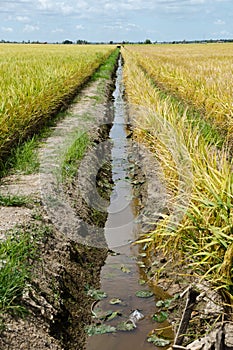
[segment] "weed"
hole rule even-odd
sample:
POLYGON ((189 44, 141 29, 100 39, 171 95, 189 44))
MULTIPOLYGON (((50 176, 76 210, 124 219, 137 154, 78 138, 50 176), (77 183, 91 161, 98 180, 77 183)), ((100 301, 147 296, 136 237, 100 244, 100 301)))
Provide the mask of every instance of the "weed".
POLYGON ((18 228, 13 231, 8 233, 6 240, 0 242, 0 303, 1 313, 10 312, 16 313, 21 315, 25 313, 26 311, 20 300, 27 285, 29 283, 32 269, 32 262, 38 255, 38 245, 43 236, 47 235, 49 231, 48 227, 36 225, 38 226, 33 226, 18 228))
POLYGON ((14 206, 20 207, 21 206, 26 206, 30 204, 31 202, 30 198, 26 197, 27 196, 9 195, 1 195, 0 193, 0 205, 3 206, 9 207, 14 206))
POLYGON ((103 79, 110 79, 115 67, 117 58, 119 54, 119 49, 117 49, 113 51, 106 62, 102 64, 99 68, 92 76, 92 81, 95 81, 100 78, 103 79))
POLYGON ((79 132, 77 135, 76 139, 66 152, 62 166, 62 172, 63 182, 66 178, 66 180, 70 179, 70 180, 76 175, 78 167, 78 165, 80 161, 83 157, 90 142, 88 134, 85 132, 79 132))

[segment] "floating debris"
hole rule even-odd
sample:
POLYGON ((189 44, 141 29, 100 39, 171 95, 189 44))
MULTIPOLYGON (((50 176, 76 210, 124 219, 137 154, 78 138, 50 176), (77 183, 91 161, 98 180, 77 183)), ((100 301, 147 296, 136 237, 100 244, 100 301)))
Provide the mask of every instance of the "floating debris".
POLYGON ((114 298, 109 301, 109 302, 111 305, 120 304, 122 303, 122 300, 118 298, 114 298))
POLYGON ((137 328, 136 323, 139 321, 144 318, 144 316, 140 311, 136 309, 137 310, 135 310, 131 313, 129 317, 129 322, 130 320, 136 329, 136 326, 137 328))
POLYGON ((152 317, 153 320, 159 323, 161 323, 165 321, 165 319, 166 321, 168 317, 168 313, 164 311, 159 312, 161 313, 156 314, 155 313, 152 317))
POLYGON ((107 295, 104 291, 93 289, 89 289, 87 293, 87 295, 97 300, 101 300, 107 297, 107 295))
POLYGON ((131 331, 135 329, 134 324, 130 321, 129 320, 127 321, 122 322, 117 325, 117 330, 120 331, 131 331))
POLYGON ((122 272, 126 273, 130 273, 131 271, 129 268, 124 265, 121 265, 121 268, 122 272))
POLYGON ((159 337, 155 334, 150 335, 147 339, 147 340, 149 343, 153 343, 156 346, 160 347, 164 347, 170 344, 170 340, 159 337))
POLYGON ((137 297, 144 298, 152 297, 154 294, 152 291, 140 290, 141 291, 137 291, 135 294, 137 297))
POLYGON ((86 328, 86 333, 90 336, 101 334, 111 333, 115 333, 116 332, 116 328, 112 326, 103 324, 99 324, 101 325, 91 325, 86 328))

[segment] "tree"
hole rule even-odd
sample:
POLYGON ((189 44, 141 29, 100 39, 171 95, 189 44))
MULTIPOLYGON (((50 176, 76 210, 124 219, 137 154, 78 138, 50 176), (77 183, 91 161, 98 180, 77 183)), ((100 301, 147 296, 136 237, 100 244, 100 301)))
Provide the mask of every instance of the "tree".
POLYGON ((150 39, 146 39, 144 43, 145 44, 152 44, 151 40, 150 39))
POLYGON ((73 44, 73 42, 69 40, 65 40, 61 43, 64 44, 73 44))
POLYGON ((88 41, 79 39, 79 40, 76 41, 76 44, 83 45, 88 44, 88 41))

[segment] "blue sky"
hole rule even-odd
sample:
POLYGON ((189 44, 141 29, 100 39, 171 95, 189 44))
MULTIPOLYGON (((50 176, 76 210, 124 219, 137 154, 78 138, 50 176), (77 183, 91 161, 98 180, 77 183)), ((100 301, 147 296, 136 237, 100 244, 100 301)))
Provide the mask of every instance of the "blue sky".
POLYGON ((101 0, 97 1, 89 0, 0 0, 0 39, 13 41, 34 40, 53 42, 60 42, 66 39, 74 41, 81 39, 92 41, 143 41, 148 38, 154 41, 161 41, 206 39, 233 38, 233 0, 101 0))

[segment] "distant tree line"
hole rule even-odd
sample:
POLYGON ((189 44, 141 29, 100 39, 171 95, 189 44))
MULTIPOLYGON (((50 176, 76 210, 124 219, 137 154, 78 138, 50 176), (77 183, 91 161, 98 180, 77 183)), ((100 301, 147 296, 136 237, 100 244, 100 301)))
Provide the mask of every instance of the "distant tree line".
MULTIPOLYGON (((79 39, 75 42, 67 39, 61 42, 51 42, 51 44, 67 44, 72 45, 76 44, 80 45, 95 44, 108 44, 117 45, 122 44, 120 45, 129 44, 149 44, 147 45, 154 44, 181 44, 202 43, 229 43, 233 42, 233 38, 231 39, 216 39, 196 40, 166 41, 160 42, 156 41, 152 41, 149 39, 147 39, 143 41, 119 41, 115 42, 111 40, 112 41, 106 42, 90 42, 86 40, 79 39)), ((1 39, 0 43, 12 43, 33 44, 46 44, 49 42, 35 41, 24 41, 24 40, 20 42, 18 41, 10 41, 1 39)))

